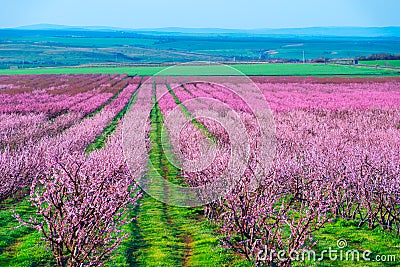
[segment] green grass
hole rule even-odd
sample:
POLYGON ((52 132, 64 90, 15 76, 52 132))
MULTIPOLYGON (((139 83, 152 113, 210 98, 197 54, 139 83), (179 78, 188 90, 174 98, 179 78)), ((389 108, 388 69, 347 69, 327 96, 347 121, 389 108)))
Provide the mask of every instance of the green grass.
POLYGON ((359 67, 351 66, 324 64, 249 64, 245 65, 238 65, 237 69, 247 75, 254 75, 277 76, 364 76, 387 75, 394 75, 399 73, 388 70, 379 70, 368 68, 363 68, 359 67))
POLYGON ((15 202, 13 199, 10 199, 1 205, 0 216, 0 266, 13 266, 17 267, 32 266, 49 266, 52 262, 52 257, 51 252, 48 251, 40 233, 30 228, 23 226, 14 218, 13 219, 14 210, 26 220, 28 220, 30 215, 35 213, 34 208, 31 207, 29 202, 25 200, 15 202))
POLYGON ((361 61, 358 63, 362 64, 374 66, 376 65, 381 66, 396 67, 400 67, 400 60, 369 60, 365 61, 361 61))
POLYGON ((217 65, 205 66, 181 66, 172 68, 148 66, 128 67, 100 67, 48 68, 25 69, 13 70, 0 70, 0 75, 36 74, 123 74, 148 76, 157 74, 158 72, 163 71, 162 75, 181 76, 200 76, 221 75, 228 76, 245 74, 251 76, 256 76, 260 75, 265 76, 382 76, 394 76, 399 75, 398 71, 383 69, 379 69, 364 67, 326 64, 239 64, 232 65, 233 69, 217 65))
POLYGON ((376 255, 395 255, 397 261, 393 262, 359 261, 331 261, 328 257, 324 257, 323 261, 313 264, 316 266, 378 266, 399 266, 400 262, 400 238, 394 234, 378 228, 371 230, 366 227, 359 228, 355 222, 340 220, 336 221, 327 225, 314 234, 315 238, 319 241, 316 248, 317 254, 319 256, 322 250, 328 250, 330 246, 333 249, 339 249, 337 246, 337 240, 344 239, 347 241, 347 247, 343 248, 343 251, 354 250, 359 250, 361 254, 359 258, 362 258, 362 253, 367 250, 372 252, 370 256, 371 260, 375 259, 376 255))

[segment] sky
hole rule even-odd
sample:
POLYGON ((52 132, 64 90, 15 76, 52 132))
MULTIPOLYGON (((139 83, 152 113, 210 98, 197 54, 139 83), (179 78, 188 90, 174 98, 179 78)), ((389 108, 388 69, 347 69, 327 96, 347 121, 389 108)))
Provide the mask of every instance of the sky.
POLYGON ((363 27, 376 26, 400 26, 400 0, 240 0, 141 0, 50 0, 0 0, 0 28, 40 24, 56 24, 74 26, 109 26, 127 28, 149 28, 172 27, 245 29, 268 28, 313 27, 320 26, 359 26, 363 27))

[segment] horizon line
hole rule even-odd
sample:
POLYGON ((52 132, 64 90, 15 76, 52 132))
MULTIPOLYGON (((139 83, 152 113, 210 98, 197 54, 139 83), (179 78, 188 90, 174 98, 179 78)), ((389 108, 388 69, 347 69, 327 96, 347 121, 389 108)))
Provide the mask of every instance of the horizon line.
POLYGON ((15 26, 0 26, 0 29, 15 29, 27 27, 40 26, 55 26, 77 28, 81 27, 83 28, 87 27, 89 28, 93 27, 102 28, 116 29, 121 30, 146 30, 169 29, 207 29, 230 30, 239 30, 243 31, 262 30, 268 30, 291 29, 301 29, 324 28, 400 28, 400 25, 371 26, 355 26, 349 25, 343 26, 337 26, 333 25, 327 26, 303 26, 295 27, 297 26, 283 27, 271 27, 249 28, 235 28, 213 27, 191 27, 173 26, 151 27, 136 27, 138 28, 130 27, 111 26, 103 25, 67 25, 63 24, 41 23, 37 23, 35 24, 31 24, 15 26))

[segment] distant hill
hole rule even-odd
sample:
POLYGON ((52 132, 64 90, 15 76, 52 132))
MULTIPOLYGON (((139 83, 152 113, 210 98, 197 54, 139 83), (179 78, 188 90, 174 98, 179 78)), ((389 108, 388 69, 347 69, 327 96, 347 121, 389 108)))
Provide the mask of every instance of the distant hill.
POLYGON ((31 25, 23 26, 12 28, 10 29, 29 30, 56 30, 69 31, 69 30, 73 31, 77 31, 81 30, 86 31, 90 30, 97 31, 117 31, 128 30, 126 29, 118 28, 114 27, 100 26, 69 26, 53 24, 34 24, 36 25, 31 25))
POLYGON ((0 29, 0 52, 0 69, 70 66, 93 64, 104 64, 108 66, 112 64, 173 64, 181 62, 199 61, 230 62, 300 62, 304 59, 319 62, 348 58, 379 58, 384 59, 400 54, 400 27, 370 28, 338 27, 325 27, 281 29, 257 29, 249 30, 235 29, 201 28, 194 29, 186 28, 129 29, 102 26, 69 26, 46 24, 40 24, 8 29, 0 29))
POLYGON ((323 36, 346 37, 400 37, 400 27, 394 26, 390 27, 321 27, 299 28, 286 28, 272 29, 268 28, 262 29, 252 29, 248 30, 232 29, 208 28, 169 28, 147 29, 138 29, 135 31, 142 31, 146 32, 151 31, 169 33, 176 32, 174 33, 197 34, 236 34, 259 35, 264 35, 268 36, 275 35, 307 36, 323 36))
POLYGON ((69 26, 49 24, 38 24, 13 28, 15 29, 24 30, 49 30, 72 31, 86 31, 137 32, 156 35, 163 34, 194 35, 229 35, 252 36, 287 36, 310 37, 324 36, 341 37, 400 37, 400 26, 382 27, 321 27, 299 28, 284 28, 274 29, 270 28, 260 29, 251 29, 247 30, 241 29, 204 28, 183 28, 177 27, 155 28, 151 28, 133 29, 113 27, 103 26, 69 26))

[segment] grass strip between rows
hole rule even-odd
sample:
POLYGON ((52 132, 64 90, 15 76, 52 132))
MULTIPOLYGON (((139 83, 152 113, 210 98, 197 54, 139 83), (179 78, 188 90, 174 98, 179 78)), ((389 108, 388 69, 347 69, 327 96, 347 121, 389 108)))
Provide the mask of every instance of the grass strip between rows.
POLYGON ((96 136, 94 142, 89 145, 86 150, 86 153, 90 153, 94 150, 99 149, 105 146, 106 142, 106 139, 116 131, 117 127, 119 124, 120 119, 122 119, 136 101, 137 94, 141 87, 142 83, 139 83, 137 88, 132 95, 127 103, 121 111, 116 114, 116 115, 110 123, 105 127, 100 135, 96 136))
MULTIPOLYGON (((137 219, 125 230, 130 230, 130 238, 126 240, 109 266, 172 266, 248 266, 248 263, 240 259, 229 251, 219 246, 219 240, 208 221, 203 218, 201 208, 186 208, 170 206, 157 200, 146 194, 140 201, 140 205, 132 210, 132 215, 137 219)), ((163 190, 167 199, 169 195, 167 181, 175 183, 183 183, 183 179, 179 177, 180 171, 168 161, 168 156, 173 156, 169 148, 169 144, 162 144, 162 140, 168 142, 168 137, 166 131, 162 131, 163 116, 157 102, 155 102, 150 114, 151 122, 151 131, 149 136, 152 144, 149 156, 153 166, 147 175, 150 180, 153 175, 159 174, 165 179, 159 184, 150 184, 154 190, 163 190), (165 137, 161 138, 162 133, 165 137)), ((153 102, 156 100, 154 87, 153 102)))

